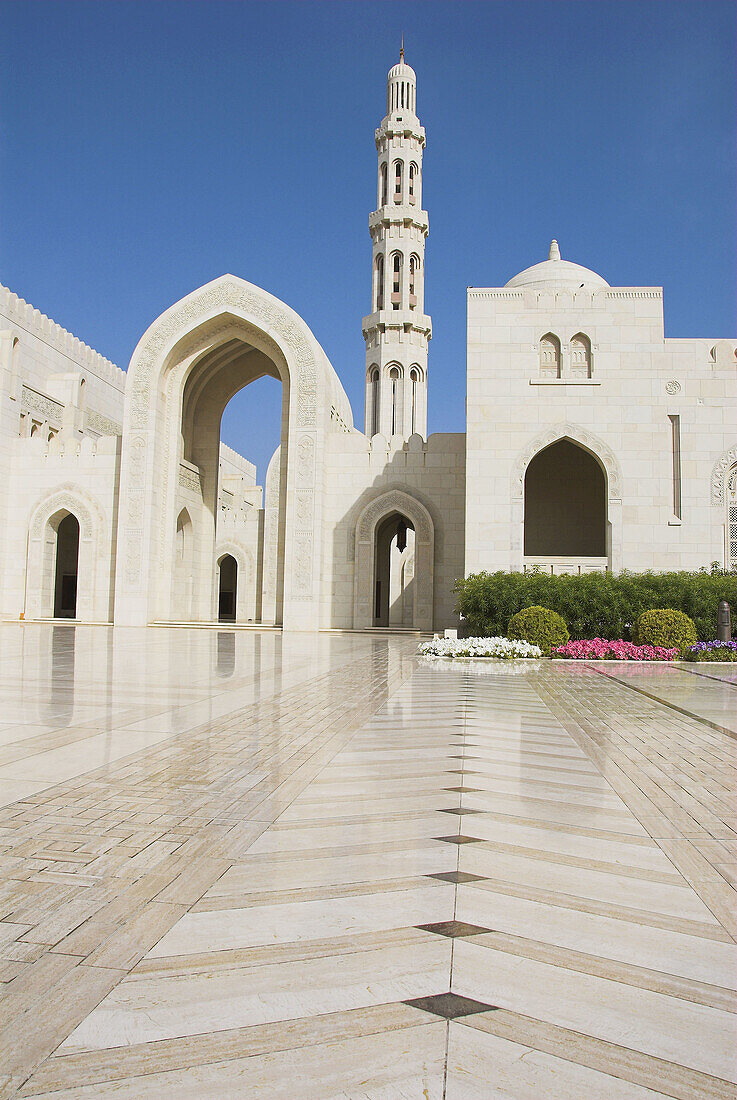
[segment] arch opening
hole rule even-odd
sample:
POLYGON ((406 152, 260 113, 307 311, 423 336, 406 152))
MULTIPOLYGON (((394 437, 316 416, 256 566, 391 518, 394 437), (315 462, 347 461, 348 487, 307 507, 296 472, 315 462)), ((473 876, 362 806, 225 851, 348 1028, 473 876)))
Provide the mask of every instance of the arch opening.
POLYGON ((524 559, 604 559, 607 555, 607 490, 604 470, 594 455, 569 439, 560 439, 536 454, 528 465, 524 481, 524 559))
POLYGON ((68 618, 73 619, 77 617, 77 589, 78 581, 80 529, 79 522, 74 514, 68 512, 51 520, 50 524, 56 533, 56 545, 54 585, 53 614, 55 618, 68 618))
MULTIPOLYGON (((280 624, 283 616, 286 477, 286 467, 277 455, 288 456, 290 378, 273 358, 238 333, 193 360, 182 387, 179 485, 177 491, 177 506, 186 509, 191 525, 185 540, 184 567, 175 560, 176 582, 171 611, 174 620, 217 621, 224 617, 221 596, 227 604, 226 621, 245 620, 280 624), (216 565, 216 545, 225 543, 237 547, 232 556, 237 579, 228 578, 229 565, 225 568, 228 589, 223 589, 224 571, 216 565), (256 562, 256 568, 238 574, 238 560, 256 562), (191 577, 191 582, 181 575, 183 567, 191 577)), ((176 539, 183 537, 178 527, 176 539)))
POLYGON ((218 621, 236 621, 238 573, 238 567, 236 559, 231 554, 227 554, 220 559, 218 572, 219 576, 218 595, 218 621))
POLYGON ((415 621, 414 605, 415 543, 415 530, 411 520, 400 512, 392 512, 377 525, 374 538, 374 591, 373 626, 412 628, 415 621))

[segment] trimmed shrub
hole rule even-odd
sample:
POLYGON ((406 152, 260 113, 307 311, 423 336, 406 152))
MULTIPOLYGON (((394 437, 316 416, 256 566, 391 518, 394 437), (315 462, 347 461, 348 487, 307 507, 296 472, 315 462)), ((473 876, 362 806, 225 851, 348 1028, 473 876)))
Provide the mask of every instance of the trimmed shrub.
POLYGON ((602 638, 632 640, 632 629, 640 613, 655 607, 668 607, 680 610, 694 620, 700 640, 708 641, 716 638, 718 602, 724 598, 737 608, 737 573, 699 572, 644 573, 595 573, 552 576, 544 572, 514 573, 478 573, 456 581, 457 609, 464 616, 467 633, 480 636, 504 635, 510 619, 519 611, 532 605, 541 605, 558 612, 566 623, 573 639, 602 638))
POLYGON ((523 640, 540 648, 544 655, 549 655, 552 647, 565 645, 570 636, 566 623, 558 613, 542 606, 531 606, 520 611, 511 618, 507 632, 508 638, 523 640))
POLYGON ((647 610, 638 617, 633 635, 633 639, 636 644, 657 647, 685 649, 698 641, 698 634, 694 622, 685 614, 679 610, 668 608, 647 610))

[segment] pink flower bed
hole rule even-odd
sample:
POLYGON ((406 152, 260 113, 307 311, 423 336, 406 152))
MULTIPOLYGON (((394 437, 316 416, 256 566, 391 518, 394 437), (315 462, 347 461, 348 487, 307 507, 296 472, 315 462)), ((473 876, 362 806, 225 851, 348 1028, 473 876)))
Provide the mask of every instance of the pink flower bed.
POLYGON ((574 659, 601 660, 664 661, 677 659, 680 651, 676 648, 655 647, 648 645, 640 646, 621 640, 609 641, 599 638, 586 640, 570 641, 565 645, 552 648, 551 657, 574 659))

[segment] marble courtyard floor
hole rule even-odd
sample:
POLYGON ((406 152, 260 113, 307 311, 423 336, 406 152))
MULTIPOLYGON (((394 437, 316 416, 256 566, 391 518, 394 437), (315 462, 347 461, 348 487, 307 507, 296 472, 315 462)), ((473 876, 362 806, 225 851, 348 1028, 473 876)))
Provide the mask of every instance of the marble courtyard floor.
POLYGON ((717 668, 547 664, 489 669, 418 662, 415 638, 220 630, 115 628, 4 624, 0 628, 0 975, 2 979, 0 1097, 229 1100, 415 1100, 735 1098, 737 962, 736 677, 717 668))

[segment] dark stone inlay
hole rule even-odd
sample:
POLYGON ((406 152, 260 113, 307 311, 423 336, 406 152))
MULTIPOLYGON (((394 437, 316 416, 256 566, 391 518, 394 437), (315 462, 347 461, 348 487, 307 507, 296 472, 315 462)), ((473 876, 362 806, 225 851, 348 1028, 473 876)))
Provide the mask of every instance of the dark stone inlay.
POLYGON ((449 920, 451 921, 439 922, 417 926, 417 928, 443 936, 450 938, 466 937, 484 934, 494 930, 488 928, 455 920, 449 920))
POLYGON ((477 881, 487 880, 486 876, 482 876, 462 871, 453 871, 431 874, 423 877, 429 877, 455 884, 467 883, 477 881))
POLYGON ((482 838, 469 837, 461 834, 458 834, 453 836, 447 836, 432 838, 433 839, 459 845, 462 844, 477 842, 482 842, 482 838))
POLYGON ((498 1009, 500 1007, 461 996, 452 992, 445 993, 404 1001, 409 1006, 448 1019, 453 1019, 469 1015, 498 1009))
POLYGON ((461 786, 454 787, 444 788, 442 790, 447 792, 462 793, 484 793, 483 789, 461 786))
POLYGON ((482 813, 485 811, 469 808, 442 808, 437 811, 442 812, 459 815, 476 814, 482 813))

